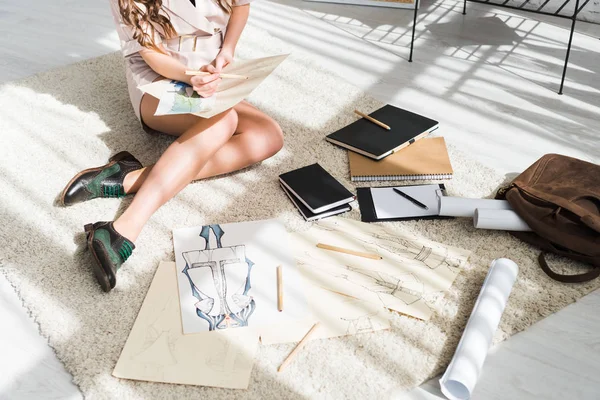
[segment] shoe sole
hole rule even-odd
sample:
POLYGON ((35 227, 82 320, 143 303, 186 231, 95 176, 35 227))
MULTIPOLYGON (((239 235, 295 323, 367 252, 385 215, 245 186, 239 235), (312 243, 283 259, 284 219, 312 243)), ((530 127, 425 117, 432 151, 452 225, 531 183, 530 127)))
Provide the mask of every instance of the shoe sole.
POLYGON ((104 292, 110 292, 113 288, 110 284, 110 279, 107 272, 104 269, 101 264, 94 248, 92 244, 93 242, 93 233, 92 235, 93 228, 93 224, 89 224, 84 227, 87 237, 87 245, 95 260, 95 264, 93 266, 93 271, 96 278, 98 282, 102 288, 104 292))
POLYGON ((99 167, 89 168, 82 171, 77 174, 70 180, 61 193, 59 197, 59 204, 62 206, 67 206, 65 203, 65 197, 68 190, 73 184, 73 183, 83 175, 92 172, 97 172, 101 171, 106 168, 110 167, 125 157, 130 154, 126 152, 120 152, 109 158, 109 163, 99 167))

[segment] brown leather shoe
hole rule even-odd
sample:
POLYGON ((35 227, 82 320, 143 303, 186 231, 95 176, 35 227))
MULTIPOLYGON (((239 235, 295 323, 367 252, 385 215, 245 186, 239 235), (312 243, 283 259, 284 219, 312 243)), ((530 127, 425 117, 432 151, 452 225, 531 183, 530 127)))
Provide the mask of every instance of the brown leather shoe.
POLYGON ((115 230, 112 222, 101 221, 93 224, 88 224, 84 227, 87 237, 88 247, 93 255, 95 262, 93 266, 94 272, 98 282, 104 291, 108 292, 116 286, 116 274, 122 265, 129 257, 135 248, 134 244, 115 230))
POLYGON ((132 155, 129 152, 123 151, 110 158, 108 163, 103 166, 87 169, 80 172, 66 185, 61 194, 59 200, 62 205, 66 206, 100 197, 122 197, 126 195, 123 185, 123 180, 128 173, 142 168, 141 163, 132 155))

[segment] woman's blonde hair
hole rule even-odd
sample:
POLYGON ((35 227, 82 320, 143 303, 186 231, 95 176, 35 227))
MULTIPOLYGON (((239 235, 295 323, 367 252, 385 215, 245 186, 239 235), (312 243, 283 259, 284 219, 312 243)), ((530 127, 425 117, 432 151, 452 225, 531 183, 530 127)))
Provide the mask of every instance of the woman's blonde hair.
MULTIPOLYGON (((162 0, 119 0, 119 7, 121 16, 124 24, 134 29, 133 37, 144 47, 163 52, 157 45, 155 41, 155 36, 157 32, 155 26, 160 28, 159 34, 164 38, 168 38, 178 36, 169 18, 160 12, 162 9, 162 0), (144 6, 145 10, 140 7, 140 5, 144 6)), ((199 0, 202 1, 216 1, 219 6, 227 13, 231 13, 232 9, 233 0, 199 0)), ((190 1, 188 0, 178 0, 181 1, 190 1)))

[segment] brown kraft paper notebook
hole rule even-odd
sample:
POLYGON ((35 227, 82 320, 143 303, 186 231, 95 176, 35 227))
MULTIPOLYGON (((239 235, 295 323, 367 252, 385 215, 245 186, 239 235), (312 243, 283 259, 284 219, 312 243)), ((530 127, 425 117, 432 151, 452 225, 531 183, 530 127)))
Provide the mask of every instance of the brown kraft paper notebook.
POLYGON ((444 137, 422 139, 395 153, 379 161, 375 161, 351 151, 348 151, 351 181, 391 181, 414 180, 434 180, 451 179, 453 172, 445 142, 444 137))

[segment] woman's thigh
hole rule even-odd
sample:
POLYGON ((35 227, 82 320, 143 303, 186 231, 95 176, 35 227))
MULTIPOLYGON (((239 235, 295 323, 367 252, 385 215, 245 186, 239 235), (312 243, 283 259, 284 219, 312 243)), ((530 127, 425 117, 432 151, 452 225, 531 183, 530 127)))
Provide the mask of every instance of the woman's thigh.
MULTIPOLYGON (((158 105, 159 99, 147 94, 142 97, 140 109, 143 123, 153 130, 174 136, 180 136, 192 126, 202 118, 191 114, 168 115, 154 116, 158 105)), ((281 134, 278 124, 270 117, 247 102, 243 101, 232 108, 238 113, 238 127, 236 130, 236 134, 252 131, 259 129, 266 133, 281 134)))
POLYGON ((234 110, 238 113, 238 128, 235 132, 238 134, 251 131, 259 131, 265 134, 278 136, 281 135, 281 129, 275 120, 246 101, 243 101, 234 106, 234 110))
POLYGON ((142 98, 140 108, 140 114, 143 123, 152 130, 174 136, 180 136, 196 123, 200 117, 195 116, 191 114, 166 115, 158 116, 154 115, 160 100, 150 95, 146 94, 142 98))

